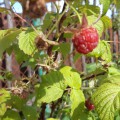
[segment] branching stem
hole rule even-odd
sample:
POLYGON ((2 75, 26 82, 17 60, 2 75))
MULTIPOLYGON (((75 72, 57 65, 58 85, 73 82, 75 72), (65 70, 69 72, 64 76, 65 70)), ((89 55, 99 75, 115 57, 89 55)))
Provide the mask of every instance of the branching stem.
POLYGON ((63 12, 59 17, 58 19, 51 29, 46 36, 47 39, 51 33, 52 33, 55 28, 59 23, 62 17, 65 13, 67 9, 67 5, 66 8, 63 12))
POLYGON ((81 18, 77 10, 71 5, 66 1, 64 2, 77 14, 80 24, 81 22, 81 18))

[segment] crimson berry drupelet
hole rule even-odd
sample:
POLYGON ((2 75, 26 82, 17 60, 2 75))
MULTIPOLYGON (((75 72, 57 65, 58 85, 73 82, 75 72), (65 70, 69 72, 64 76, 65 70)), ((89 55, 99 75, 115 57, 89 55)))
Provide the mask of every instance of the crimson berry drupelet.
POLYGON ((78 32, 76 32, 73 39, 72 39, 74 46, 78 52, 84 54, 88 54, 88 53, 93 51, 93 49, 97 47, 99 39, 99 37, 98 33, 96 29, 92 27, 85 27, 87 28, 83 28, 78 32))

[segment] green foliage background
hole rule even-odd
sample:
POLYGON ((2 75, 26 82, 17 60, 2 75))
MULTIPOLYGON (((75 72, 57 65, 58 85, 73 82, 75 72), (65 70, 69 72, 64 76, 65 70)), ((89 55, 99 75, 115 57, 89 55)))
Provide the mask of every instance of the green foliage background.
MULTIPOLYGON (((83 0, 76 0, 74 1, 68 1, 64 10, 60 14, 59 12, 55 13, 54 12, 46 13, 42 26, 36 27, 31 26, 26 28, 21 27, 20 29, 15 28, 4 30, 0 30, 0 54, 1 60, 4 50, 10 55, 14 52, 17 61, 20 65, 24 60, 23 66, 30 66, 32 70, 38 65, 45 69, 43 70, 44 74, 38 76, 40 77, 33 76, 25 79, 29 80, 28 84, 23 84, 22 79, 24 78, 19 78, 17 81, 17 85, 12 88, 4 88, 0 89, 0 120, 38 120, 41 116, 43 110, 43 106, 46 106, 44 110, 45 113, 44 116, 47 120, 88 120, 120 120, 119 110, 120 112, 120 74, 119 67, 113 61, 109 43, 108 40, 101 39, 103 32, 112 27, 112 22, 110 18, 106 16, 106 12, 107 12, 111 4, 116 4, 117 9, 119 1, 115 0, 99 0, 100 4, 103 5, 102 13, 100 16, 100 7, 93 5, 89 5, 88 1, 85 5, 82 4, 83 0), (96 28, 99 34, 99 43, 97 47, 90 53, 85 56, 88 57, 94 57, 97 61, 97 63, 93 63, 86 65, 87 73, 81 72, 70 66, 65 66, 64 60, 71 55, 71 41, 73 34, 69 29, 73 28, 80 23, 82 18, 83 12, 86 16, 88 21, 88 26, 93 25, 96 28), (52 46, 51 52, 53 56, 51 56, 46 52, 49 48, 41 49, 43 48, 38 49, 35 43, 36 37, 39 36, 41 40, 48 44, 49 47, 52 46), (89 97, 96 108, 92 111, 88 111, 85 105, 85 102, 89 97), (54 56, 57 51, 61 56, 60 61, 54 62, 54 56), (24 98, 22 93, 27 93, 26 97, 24 98), (93 24, 98 18, 98 21, 94 25, 93 24), (93 81, 92 88, 90 85, 93 81), (20 94, 17 93, 20 89, 20 94), (54 37, 49 36, 53 35, 54 37), (30 100, 31 104, 29 105, 30 100)), ((9 80, 11 73, 5 72, 5 76, 0 75, 0 77, 4 82, 11 80, 13 83, 15 80, 13 75, 9 80)), ((83 55, 76 53, 72 55, 74 57, 73 63, 83 55)), ((0 12, 8 13, 11 11, 4 8, 0 8, 0 12)), ((14 4, 14 0, 11 2, 14 4)))

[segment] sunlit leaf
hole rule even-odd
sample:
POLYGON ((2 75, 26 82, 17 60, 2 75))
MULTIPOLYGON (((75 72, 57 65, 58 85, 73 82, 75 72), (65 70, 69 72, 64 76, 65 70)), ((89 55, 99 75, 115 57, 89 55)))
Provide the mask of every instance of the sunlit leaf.
POLYGON ((71 112, 72 120, 87 120, 87 115, 84 110, 84 106, 85 100, 83 92, 80 90, 72 89, 71 91, 70 98, 72 103, 71 106, 71 112))
POLYGON ((37 38, 37 33, 34 31, 30 29, 27 29, 27 31, 23 31, 20 33, 18 38, 19 42, 18 45, 19 43, 19 47, 22 51, 23 50, 24 53, 28 55, 34 55, 36 49, 35 40, 36 36, 37 38))
POLYGON ((50 72, 49 74, 42 76, 42 84, 41 82, 40 86, 37 91, 39 91, 35 94, 37 94, 37 98, 35 99, 37 99, 37 103, 38 105, 42 102, 50 103, 51 102, 56 100, 61 97, 66 87, 64 80, 64 78, 62 74, 58 71, 52 71, 54 72, 50 72))
POLYGON ((12 110, 7 110, 7 111, 3 117, 2 120, 21 120, 19 113, 12 110))
POLYGON ((120 85, 119 85, 116 83, 105 83, 99 87, 93 95, 92 98, 93 102, 95 106, 95 109, 98 113, 101 120, 112 120, 114 119, 114 115, 117 110, 119 110, 120 106, 120 85))
POLYGON ((80 89, 81 85, 81 81, 80 74, 75 71, 72 67, 66 66, 64 67, 59 71, 63 74, 63 75, 67 84, 68 84, 71 88, 80 89))

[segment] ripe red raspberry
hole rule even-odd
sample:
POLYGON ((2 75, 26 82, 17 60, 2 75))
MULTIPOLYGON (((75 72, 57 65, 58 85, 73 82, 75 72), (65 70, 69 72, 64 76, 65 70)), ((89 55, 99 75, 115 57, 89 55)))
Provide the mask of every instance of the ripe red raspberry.
POLYGON ((91 103, 90 99, 87 99, 85 102, 85 104, 86 108, 90 111, 95 109, 94 105, 91 103))
POLYGON ((86 54, 93 51, 94 47, 95 49, 98 44, 99 38, 99 36, 96 29, 92 27, 86 27, 88 28, 83 28, 78 32, 75 33, 73 40, 72 40, 75 47, 78 52, 81 53, 86 54))

